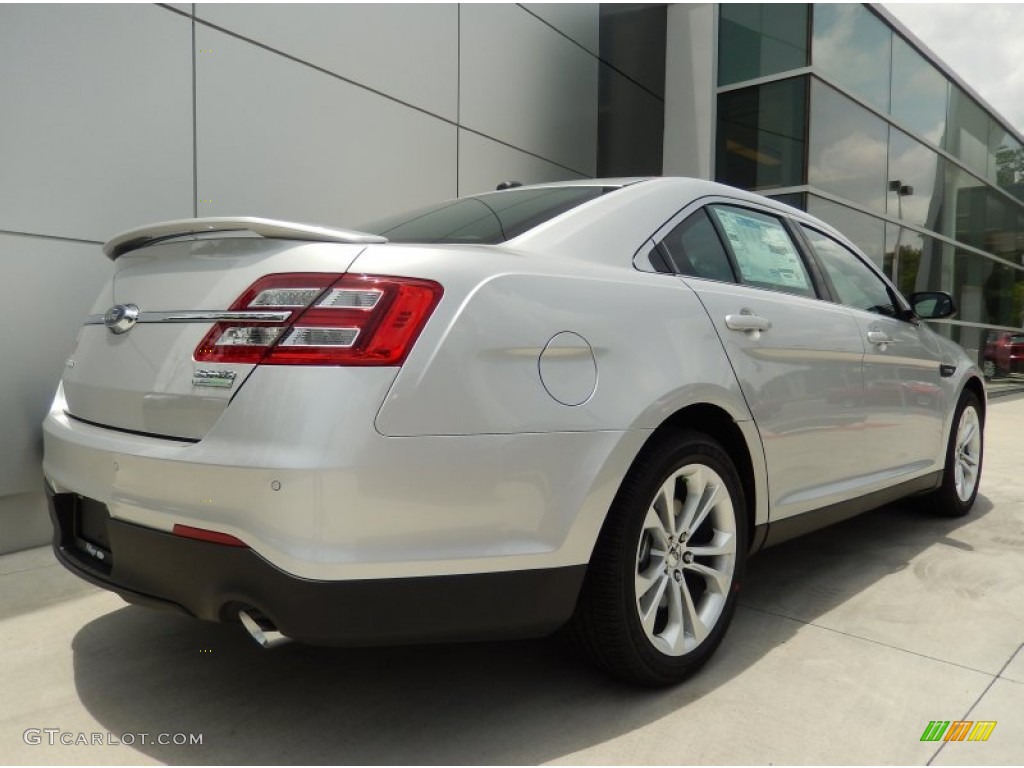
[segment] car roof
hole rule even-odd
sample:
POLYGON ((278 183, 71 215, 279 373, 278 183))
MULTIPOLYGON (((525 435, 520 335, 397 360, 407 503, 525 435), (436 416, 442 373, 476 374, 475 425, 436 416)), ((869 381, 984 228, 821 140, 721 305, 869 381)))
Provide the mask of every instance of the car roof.
POLYGON ((801 210, 758 194, 719 183, 688 177, 635 177, 623 178, 592 179, 529 185, 533 188, 577 186, 620 187, 615 192, 586 202, 500 245, 524 250, 559 254, 612 265, 621 265, 623 254, 633 255, 659 229, 684 208, 701 199, 725 198, 739 203, 748 202, 813 225, 857 250, 849 240, 832 227, 801 210))

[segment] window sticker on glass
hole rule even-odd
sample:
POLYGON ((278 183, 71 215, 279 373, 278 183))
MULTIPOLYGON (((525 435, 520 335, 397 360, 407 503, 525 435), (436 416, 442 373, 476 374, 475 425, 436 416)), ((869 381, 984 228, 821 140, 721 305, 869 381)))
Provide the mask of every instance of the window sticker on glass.
POLYGON ((795 246, 781 223, 772 217, 735 209, 715 207, 714 211, 731 246, 744 282, 805 294, 814 295, 809 278, 795 246))

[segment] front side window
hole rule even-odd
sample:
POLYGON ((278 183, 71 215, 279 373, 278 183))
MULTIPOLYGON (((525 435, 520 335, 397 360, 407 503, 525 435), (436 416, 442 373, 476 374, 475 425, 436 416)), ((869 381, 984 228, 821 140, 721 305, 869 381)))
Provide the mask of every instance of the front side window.
POLYGON ((831 238, 815 230, 803 227, 804 232, 820 261, 835 290, 840 303, 852 308, 894 317, 896 313, 893 296, 885 282, 864 263, 860 258, 847 248, 831 238))
POLYGON ((753 286, 811 297, 815 297, 815 291, 805 266, 796 247, 782 222, 776 217, 747 209, 728 206, 713 206, 709 208, 717 220, 734 257, 742 283, 753 286))
POLYGON ((735 277, 726 252, 707 213, 702 209, 687 218, 670 232, 661 243, 676 271, 683 275, 716 280, 724 282, 735 282, 735 277))

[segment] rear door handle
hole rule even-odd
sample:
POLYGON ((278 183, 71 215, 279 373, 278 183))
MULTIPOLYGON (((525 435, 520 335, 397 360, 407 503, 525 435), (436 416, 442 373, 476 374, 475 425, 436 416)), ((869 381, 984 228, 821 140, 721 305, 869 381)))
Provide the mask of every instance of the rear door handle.
POLYGON ((769 330, 772 326, 771 320, 754 314, 749 310, 744 309, 738 314, 732 314, 726 315, 725 320, 726 327, 731 330, 744 332, 754 339, 759 338, 761 332, 769 330))
POLYGON ((868 341, 873 344, 880 345, 886 345, 896 343, 888 334, 882 331, 869 331, 867 334, 868 341))

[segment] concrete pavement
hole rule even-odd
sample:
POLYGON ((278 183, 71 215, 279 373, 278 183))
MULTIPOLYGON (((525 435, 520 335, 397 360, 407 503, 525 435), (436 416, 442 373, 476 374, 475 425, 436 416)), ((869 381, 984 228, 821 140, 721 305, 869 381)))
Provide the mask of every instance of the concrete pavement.
POLYGON ((668 691, 626 688, 579 662, 557 642, 545 641, 363 650, 331 650, 291 645, 261 651, 238 627, 207 624, 130 606, 64 572, 46 548, 0 557, 0 762, 38 764, 226 763, 617 764, 1020 764, 1024 756, 1024 529, 1024 395, 992 399, 982 495, 968 519, 936 520, 902 505, 891 506, 763 553, 751 561, 737 617, 716 657, 692 681, 668 691), (997 720, 988 742, 920 742, 930 720, 997 720), (202 745, 142 743, 142 733, 149 742, 164 734, 202 734, 202 745), (134 740, 135 744, 59 744, 65 740, 134 740), (25 729, 39 729, 39 744, 26 743, 25 729))

